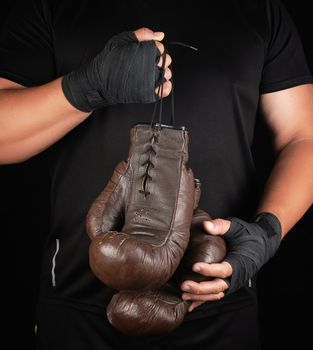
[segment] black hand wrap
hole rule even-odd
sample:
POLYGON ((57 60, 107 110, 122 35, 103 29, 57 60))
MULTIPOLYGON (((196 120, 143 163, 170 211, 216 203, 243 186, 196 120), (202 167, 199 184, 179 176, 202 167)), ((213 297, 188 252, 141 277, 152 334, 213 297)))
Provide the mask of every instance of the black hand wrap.
POLYGON ((240 219, 232 217, 227 219, 231 221, 230 229, 222 236, 226 241, 228 253, 224 260, 230 263, 233 269, 232 276, 225 281, 230 285, 227 294, 229 294, 248 284, 249 281, 264 264, 276 253, 281 241, 281 225, 277 217, 270 213, 261 213, 256 217, 254 222, 248 223, 240 219))
POLYGON ((64 95, 73 106, 82 111, 87 112, 109 105, 120 103, 148 103, 156 101, 155 87, 160 80, 160 70, 157 65, 160 53, 153 40, 140 42, 139 43, 133 31, 127 31, 119 34, 111 38, 103 49, 98 55, 85 65, 74 71, 64 76, 62 80, 62 87, 64 95))

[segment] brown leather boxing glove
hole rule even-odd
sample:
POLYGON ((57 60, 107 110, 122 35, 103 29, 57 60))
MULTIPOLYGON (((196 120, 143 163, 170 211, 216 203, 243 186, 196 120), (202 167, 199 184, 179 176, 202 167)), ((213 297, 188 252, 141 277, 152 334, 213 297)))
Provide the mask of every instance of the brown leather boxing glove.
POLYGON ((172 279, 158 290, 135 292, 137 291, 122 291, 114 295, 107 309, 107 315, 110 322, 114 327, 123 333, 129 335, 138 336, 157 335, 169 333, 176 329, 183 321, 191 301, 182 301, 181 296, 180 284, 183 280, 190 279, 199 282, 209 278, 192 271, 192 265, 197 262, 216 263, 221 262, 226 254, 226 246, 224 240, 221 236, 217 236, 209 235, 204 229, 202 225, 203 221, 210 220, 210 216, 204 211, 197 209, 194 214, 190 230, 190 240, 189 245, 178 269, 175 273, 172 279))
POLYGON ((103 191, 91 206, 87 216, 87 231, 91 239, 89 254, 91 268, 95 275, 104 283, 110 287, 119 290, 149 290, 158 288, 166 283, 176 270, 187 247, 189 240, 189 231, 193 213, 195 192, 193 172, 187 165, 188 155, 188 133, 184 127, 178 128, 157 124, 152 127, 148 124, 138 124, 131 129, 131 141, 129 153, 127 160, 119 164, 115 169, 111 179, 103 191), (125 223, 119 232, 115 225, 121 221, 125 223))

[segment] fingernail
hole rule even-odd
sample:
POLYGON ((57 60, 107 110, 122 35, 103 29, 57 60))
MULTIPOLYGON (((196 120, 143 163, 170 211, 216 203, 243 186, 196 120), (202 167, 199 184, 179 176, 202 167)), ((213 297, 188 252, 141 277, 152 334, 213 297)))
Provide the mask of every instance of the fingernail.
POLYGON ((183 300, 190 300, 191 299, 190 296, 183 294, 182 297, 183 300))
POLYGON ((210 221, 206 221, 206 224, 209 229, 213 229, 215 227, 214 223, 210 221))
POLYGON ((162 32, 154 32, 153 35, 153 40, 163 40, 164 36, 164 33, 162 32))

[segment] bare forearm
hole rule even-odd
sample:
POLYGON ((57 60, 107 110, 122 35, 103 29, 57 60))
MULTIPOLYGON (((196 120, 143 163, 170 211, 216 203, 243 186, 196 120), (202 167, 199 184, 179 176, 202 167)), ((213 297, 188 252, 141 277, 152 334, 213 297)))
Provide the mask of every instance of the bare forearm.
POLYGON ((263 212, 265 211, 274 213, 280 220, 282 225, 282 232, 284 236, 304 214, 308 208, 312 205, 313 199, 313 139, 309 140, 296 141, 289 144, 280 152, 274 168, 266 186, 264 194, 257 212, 263 212))
POLYGON ((64 96, 61 86, 61 78, 41 86, 30 88, 0 90, 0 163, 5 164, 19 162, 27 159, 39 153, 54 143, 87 118, 89 114, 81 112, 74 108, 67 100, 64 96))

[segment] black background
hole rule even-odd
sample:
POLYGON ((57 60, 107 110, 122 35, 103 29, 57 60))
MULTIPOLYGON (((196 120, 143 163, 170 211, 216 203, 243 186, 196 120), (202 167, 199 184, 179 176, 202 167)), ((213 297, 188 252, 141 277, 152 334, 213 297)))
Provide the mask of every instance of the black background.
MULTIPOLYGON (((34 312, 37 295, 41 253, 44 240, 48 228, 49 216, 49 178, 43 154, 21 164, 0 166, 0 224, 3 241, 4 268, 6 272, 2 280, 2 288, 9 296, 3 300, 3 307, 9 310, 6 322, 11 343, 20 342, 25 346, 33 347, 34 319, 34 312)), ((280 349, 284 347, 301 349, 312 348, 312 343, 310 322, 303 319, 311 316, 309 306, 312 296, 308 285, 312 283, 312 261, 313 207, 303 218, 285 238, 276 256, 261 269, 258 280, 259 288, 260 319, 263 349, 280 349)), ((312 38, 313 28, 310 7, 310 1, 296 1, 284 0, 285 4, 299 31, 310 68, 313 73, 313 42, 312 38)), ((264 145, 263 138, 269 132, 263 124, 257 126, 255 145, 255 153, 261 187, 265 180, 273 161, 273 155, 270 145, 264 145)), ((12 5, 16 0, 2 1, 0 12, 0 26, 4 26, 6 17, 12 5)))

